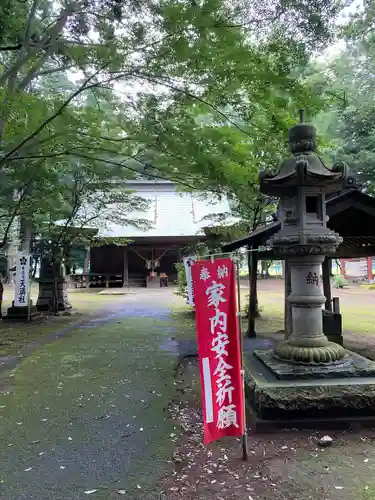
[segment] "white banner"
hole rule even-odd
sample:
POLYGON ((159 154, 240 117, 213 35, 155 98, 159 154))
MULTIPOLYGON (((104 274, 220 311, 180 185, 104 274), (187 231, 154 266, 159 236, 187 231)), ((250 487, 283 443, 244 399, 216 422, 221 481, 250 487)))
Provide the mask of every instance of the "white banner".
POLYGON ((192 265, 196 262, 197 258, 196 256, 190 256, 188 257, 184 257, 183 261, 184 261, 185 270, 187 283, 187 291, 188 293, 187 304, 194 307, 195 306, 194 299, 194 295, 192 277, 191 269, 192 265))
POLYGON ((15 291, 15 296, 14 305, 18 307, 28 307, 29 291, 29 284, 30 262, 30 255, 25 253, 20 253, 17 255, 16 266, 15 291))

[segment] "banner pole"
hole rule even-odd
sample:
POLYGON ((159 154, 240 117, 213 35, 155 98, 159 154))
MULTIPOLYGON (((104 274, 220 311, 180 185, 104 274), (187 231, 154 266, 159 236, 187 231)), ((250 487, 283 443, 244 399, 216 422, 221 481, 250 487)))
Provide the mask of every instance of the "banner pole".
POLYGON ((244 434, 241 439, 242 443, 242 460, 247 461, 249 456, 248 449, 248 437, 247 433, 246 412, 245 388, 244 369, 244 363, 243 340, 241 320, 241 308, 240 285, 240 270, 239 259, 240 258, 236 257, 236 264, 237 298, 237 312, 238 324, 239 340, 241 360, 241 377, 242 381, 243 401, 244 434))

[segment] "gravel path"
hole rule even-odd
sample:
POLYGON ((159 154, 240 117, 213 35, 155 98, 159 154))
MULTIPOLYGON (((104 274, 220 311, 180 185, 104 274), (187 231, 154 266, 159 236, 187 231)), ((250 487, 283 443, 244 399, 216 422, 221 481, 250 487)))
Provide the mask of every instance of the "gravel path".
POLYGON ((174 430, 165 410, 175 393, 174 371, 178 358, 173 336, 173 326, 166 296, 170 291, 144 293, 124 298, 123 307, 110 313, 104 318, 95 319, 53 342, 39 347, 19 364, 10 375, 9 393, 0 394, 0 431, 2 446, 0 450, 0 497, 4 500, 61 500, 130 498, 158 499, 154 485, 174 447, 174 430))

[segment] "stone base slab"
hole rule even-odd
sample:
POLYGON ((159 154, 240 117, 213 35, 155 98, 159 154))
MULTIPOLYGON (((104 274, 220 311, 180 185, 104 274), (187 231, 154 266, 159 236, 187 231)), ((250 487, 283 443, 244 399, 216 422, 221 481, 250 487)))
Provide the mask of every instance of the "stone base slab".
POLYGON ((7 315, 3 316, 3 321, 18 321, 22 322, 27 321, 32 321, 41 317, 41 315, 38 311, 35 305, 30 306, 30 314, 27 307, 12 306, 7 309, 7 315))
MULTIPOLYGON (((36 306, 39 311, 49 311, 52 309, 53 299, 54 294, 53 290, 56 284, 54 280, 48 279, 39 279, 39 292, 37 301, 36 306)), ((67 284, 65 278, 58 278, 57 283, 57 297, 58 311, 63 311, 71 309, 72 307, 68 300, 67 288, 67 284)))
POLYGON ((330 364, 329 366, 321 364, 313 365, 302 365, 289 363, 281 361, 275 358, 272 350, 254 350, 254 355, 263 362, 266 367, 275 375, 278 380, 310 379, 327 378, 371 377, 375 377, 375 362, 371 361, 366 358, 355 353, 347 350, 345 358, 338 362, 330 364))
MULTIPOLYGON (((269 431, 286 428, 348 428, 360 426, 373 426, 375 422, 375 376, 348 376, 347 378, 334 376, 303 377, 299 377, 281 380, 254 354, 254 350, 245 354, 245 384, 246 398, 250 412, 249 423, 253 430, 261 431, 265 430, 269 431)), ((355 361, 357 355, 353 356, 353 365, 355 361)))

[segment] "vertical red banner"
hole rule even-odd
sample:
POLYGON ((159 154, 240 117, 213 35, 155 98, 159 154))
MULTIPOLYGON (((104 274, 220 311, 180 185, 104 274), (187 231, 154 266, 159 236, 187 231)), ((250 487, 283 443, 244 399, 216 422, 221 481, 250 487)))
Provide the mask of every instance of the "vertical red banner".
POLYGON ((225 436, 241 436, 244 432, 243 391, 241 373, 241 358, 237 312, 235 272, 232 260, 228 258, 211 261, 204 260, 196 262, 192 268, 192 273, 195 301, 196 322, 204 417, 204 443, 206 444, 225 436))

